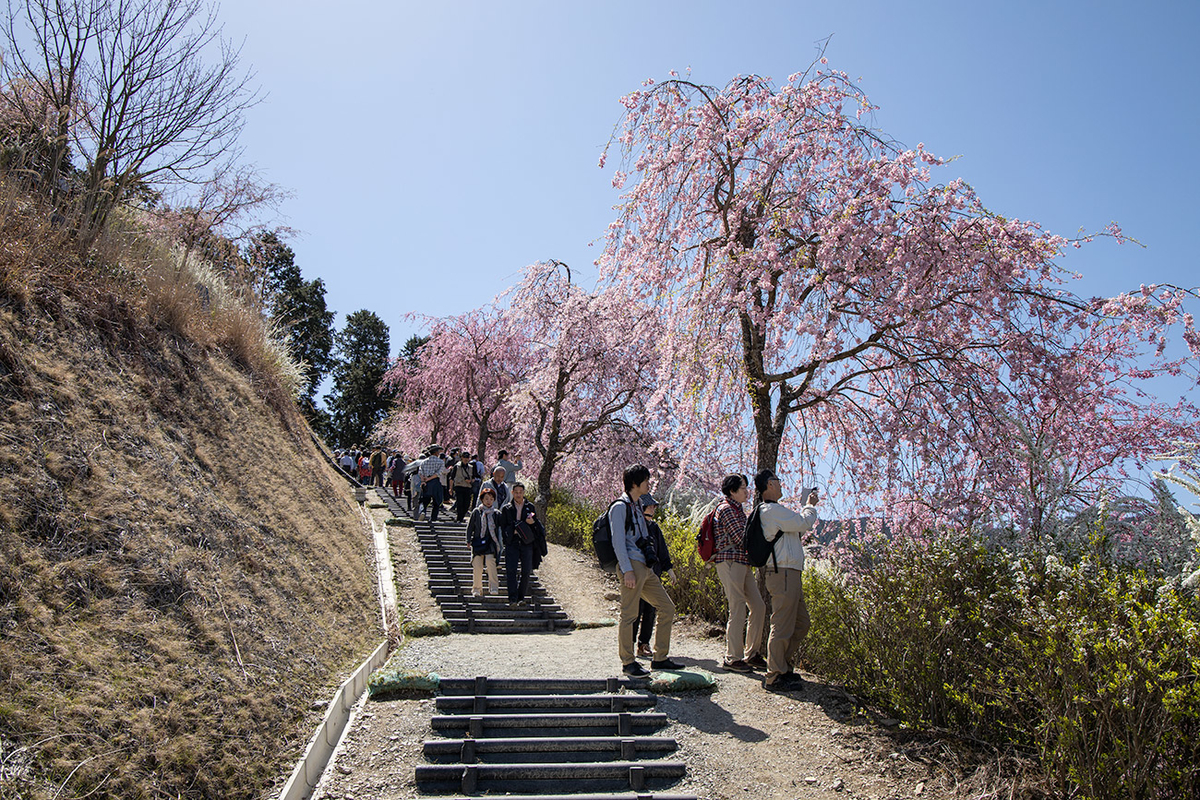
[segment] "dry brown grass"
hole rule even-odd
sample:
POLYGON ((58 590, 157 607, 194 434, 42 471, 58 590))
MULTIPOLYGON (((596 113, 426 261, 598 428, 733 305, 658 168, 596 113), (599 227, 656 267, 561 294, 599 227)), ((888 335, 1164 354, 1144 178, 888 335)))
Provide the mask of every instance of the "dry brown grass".
POLYGON ((52 231, 11 197, 0 197, 0 798, 259 797, 287 773, 321 713, 313 707, 380 639, 369 543, 352 502, 308 439, 304 425, 269 373, 270 349, 257 347, 248 321, 199 324, 182 278, 174 288, 147 270, 152 245, 128 241, 121 257, 103 267, 75 259, 60 241, 38 242, 52 231))

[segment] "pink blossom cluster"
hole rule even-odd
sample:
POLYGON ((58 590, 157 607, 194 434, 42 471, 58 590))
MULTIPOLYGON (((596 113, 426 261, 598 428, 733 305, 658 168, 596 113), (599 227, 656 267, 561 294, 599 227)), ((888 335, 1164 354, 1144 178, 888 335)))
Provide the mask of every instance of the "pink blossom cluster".
POLYGON ((564 264, 545 261, 528 267, 520 283, 484 309, 428 323, 432 338, 414 364, 397 364, 388 379, 404 391, 386 430, 395 442, 412 449, 433 439, 520 451, 542 488, 560 484, 597 500, 613 497, 624 465, 648 461, 666 483, 710 488, 724 472, 777 468, 797 486, 821 482, 841 513, 886 522, 890 536, 956 526, 1048 531, 1088 507, 1175 441, 1197 441, 1198 410, 1190 403, 1153 400, 1146 381, 1162 376, 1196 378, 1200 343, 1190 311, 1197 291, 1154 285, 1113 298, 1084 299, 1070 290, 1078 276, 1059 264, 1065 250, 1099 236, 1127 239, 1117 224, 1075 241, 1046 232, 1035 222, 998 216, 959 178, 938 179, 949 163, 923 147, 903 148, 866 123, 877 109, 847 76, 822 62, 778 86, 759 76, 739 76, 724 87, 703 86, 675 74, 622 97, 625 115, 608 148, 620 154, 612 182, 621 192, 617 218, 609 227, 596 287, 579 287, 564 264))
MULTIPOLYGON (((808 481, 819 463, 831 469, 846 511, 876 514, 917 529, 939 522, 1010 522, 1037 527, 1049 517, 1095 499, 1101 489, 1172 438, 1196 438, 1197 410, 1188 403, 1154 403, 1141 388, 1149 377, 1195 372, 1195 321, 1181 309, 1186 293, 1155 292, 1090 302, 1068 291, 1074 276, 1057 263, 1069 242, 1032 222, 996 216, 961 179, 937 183, 933 173, 947 163, 923 148, 904 149, 861 121, 876 109, 844 73, 822 69, 792 76, 782 87, 756 76, 740 76, 721 89, 674 78, 626 95, 624 123, 609 146, 620 149, 621 204, 599 264, 605 280, 659 310, 664 326, 656 401, 669 406, 681 464, 716 453, 724 463, 749 463, 782 469, 808 481), (1165 357, 1173 325, 1180 328, 1194 359, 1165 357)), ((1103 234, 1123 241, 1122 230, 1113 224, 1103 234)))

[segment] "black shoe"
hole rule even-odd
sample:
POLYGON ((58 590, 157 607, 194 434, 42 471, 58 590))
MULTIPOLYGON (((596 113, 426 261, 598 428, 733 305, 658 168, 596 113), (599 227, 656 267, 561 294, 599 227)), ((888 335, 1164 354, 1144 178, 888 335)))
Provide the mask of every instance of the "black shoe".
POLYGON ((649 673, 642 665, 636 661, 623 665, 622 672, 627 675, 640 677, 648 675, 649 673))
POLYGON ((753 670, 747 661, 740 659, 732 661, 726 660, 722 663, 722 668, 728 671, 732 671, 742 673, 748 673, 753 670))
POLYGON ((667 658, 662 660, 652 661, 650 665, 652 670, 681 670, 685 666, 668 658, 667 658))
POLYGON ((799 691, 804 689, 805 683, 803 679, 793 673, 786 673, 776 677, 772 683, 767 683, 765 678, 763 682, 763 688, 769 691, 775 692, 790 691, 799 691))
POLYGON ((745 659, 745 663, 752 669, 767 670, 767 663, 765 658, 760 654, 755 654, 745 659))

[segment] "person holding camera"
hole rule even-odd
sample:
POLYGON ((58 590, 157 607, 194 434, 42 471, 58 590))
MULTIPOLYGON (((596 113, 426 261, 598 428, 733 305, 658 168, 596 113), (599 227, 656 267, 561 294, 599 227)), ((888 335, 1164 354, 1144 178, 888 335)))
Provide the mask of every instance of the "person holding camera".
MULTIPOLYGON (((639 504, 655 548, 656 560, 652 568, 661 581, 664 572, 672 583, 675 579, 673 567, 668 547, 661 529, 654 519, 659 504, 648 491, 640 497, 639 504)), ((639 620, 635 620, 634 627, 637 654, 639 658, 653 658, 653 652, 650 645, 657 610, 644 599, 639 601, 639 620)))
POLYGON ((679 669, 683 666, 669 659, 670 637, 676 608, 653 569, 658 560, 657 550, 639 503, 641 497, 649 492, 650 472, 643 464, 634 464, 624 469, 623 478, 625 493, 612 504, 608 513, 613 547, 621 576, 620 614, 618 628, 618 652, 624 674, 639 676, 649 674, 637 661, 634 643, 634 626, 640 616, 640 602, 643 598, 656 609, 656 625, 652 669, 679 669))
POLYGON ((799 512, 792 511, 778 502, 782 496, 781 483, 772 470, 761 470, 755 477, 755 488, 758 495, 758 511, 764 537, 773 544, 774 557, 763 568, 765 583, 771 598, 770 635, 767 646, 767 671, 763 680, 764 688, 775 691, 803 688, 804 682, 793 672, 792 661, 809 630, 810 620, 803 593, 802 576, 805 555, 801 534, 812 529, 818 520, 817 510, 818 494, 815 488, 809 492, 805 507, 799 512))

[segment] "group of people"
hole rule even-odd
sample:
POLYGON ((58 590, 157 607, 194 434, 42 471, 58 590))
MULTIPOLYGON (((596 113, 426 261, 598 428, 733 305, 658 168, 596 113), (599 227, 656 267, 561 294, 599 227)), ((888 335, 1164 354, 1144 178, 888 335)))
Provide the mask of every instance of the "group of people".
POLYGON ((472 551, 472 596, 485 594, 484 577, 487 595, 499 595, 498 559, 505 557, 508 602, 511 608, 528 607, 532 574, 547 553, 545 528, 533 504, 525 499, 525 485, 516 479, 523 465, 522 460, 510 461, 506 450, 501 450, 488 479, 483 480, 485 465, 464 449, 454 448, 447 452, 441 445, 432 445, 408 463, 398 451, 389 456, 380 448, 369 454, 364 451, 349 451, 334 453, 339 465, 360 481, 378 486, 388 485, 396 497, 406 496, 413 519, 428 518, 431 523, 436 523, 447 502, 451 502, 457 523, 467 520, 467 539, 472 551))
POLYGON ((405 497, 414 519, 427 517, 435 522, 447 502, 452 502, 457 522, 461 522, 478 503, 481 489, 484 485, 492 485, 498 510, 510 499, 512 488, 523 463, 510 461, 506 450, 500 450, 489 481, 483 481, 485 465, 465 450, 456 447, 447 452, 439 445, 431 445, 410 462, 398 451, 389 454, 381 445, 371 450, 355 448, 335 451, 333 460, 349 475, 365 485, 390 488, 396 498, 405 497))
POLYGON ((486 575, 486 594, 499 595, 498 558, 505 557, 507 598, 510 608, 528 607, 532 574, 548 551, 544 526, 533 504, 526 499, 524 484, 515 479, 523 463, 508 461, 508 451, 501 450, 488 480, 483 480, 484 466, 467 451, 455 449, 443 457, 443 448, 434 444, 415 463, 409 495, 417 500, 411 507, 415 518, 423 517, 428 507, 430 523, 436 522, 444 500, 452 498, 457 523, 468 519, 466 537, 472 553, 472 595, 478 597, 485 594, 484 579, 486 575))
MULTIPOLYGON (((754 478, 757 511, 765 540, 773 546, 772 558, 762 568, 772 607, 769 637, 765 637, 767 607, 758 589, 746 544, 748 517, 745 507, 751 489, 746 475, 727 474, 721 486, 723 496, 714 517, 715 548, 712 559, 728 603, 724 668, 736 672, 764 671, 763 686, 776 692, 803 687, 803 682, 794 672, 792 662, 811 625, 803 593, 802 574, 805 554, 801 536, 812 529, 818 520, 816 488, 808 492, 802 510, 794 511, 781 504, 782 483, 772 470, 761 470, 754 478)), ((680 665, 669 658, 670 636, 676 608, 661 580, 664 572, 671 581, 673 572, 667 547, 653 517, 657 504, 649 490, 650 472, 644 465, 634 464, 623 471, 624 494, 609 506, 608 521, 621 579, 620 615, 618 627, 618 653, 624 674, 639 676, 648 672, 636 659, 650 657, 650 669, 677 669, 680 665), (649 628, 656 623, 653 649, 649 647, 649 628)))
MULTIPOLYGON (((801 583, 805 554, 801 537, 817 523, 818 492, 811 489, 798 512, 781 505, 782 486, 772 470, 762 470, 754 476, 755 505, 764 537, 772 546, 772 558, 761 568, 771 603, 769 637, 765 607, 747 550, 746 539, 751 482, 744 474, 725 475, 721 487, 723 496, 714 513, 715 548, 711 559, 728 602, 724 669, 744 673, 763 671, 763 687, 778 691, 803 686, 791 664, 811 625, 801 583)), ((407 464, 400 453, 352 451, 336 454, 340 465, 358 479, 379 486, 390 485, 396 496, 407 495, 412 516, 436 522, 445 503, 452 500, 457 523, 468 519, 466 536, 472 552, 472 596, 499 595, 498 562, 505 558, 508 604, 515 608, 527 606, 531 576, 547 553, 545 528, 517 475, 523 463, 510 461, 502 449, 487 481, 483 464, 466 451, 433 445, 407 464)), ((659 504, 650 492, 650 470, 636 463, 623 470, 624 492, 606 512, 621 580, 618 654, 624 674, 639 676, 649 674, 637 658, 649 658, 651 670, 681 668, 669 655, 675 606, 662 580, 674 581, 673 567, 664 535, 654 519, 659 504)))

